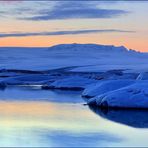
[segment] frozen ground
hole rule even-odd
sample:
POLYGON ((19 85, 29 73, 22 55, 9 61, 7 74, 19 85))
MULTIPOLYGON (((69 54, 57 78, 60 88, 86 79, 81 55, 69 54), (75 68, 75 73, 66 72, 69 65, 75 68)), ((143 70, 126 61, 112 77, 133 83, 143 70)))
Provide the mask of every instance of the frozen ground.
POLYGON ((120 47, 102 45, 90 44, 60 44, 62 45, 57 45, 52 47, 46 48, 36 48, 6 47, 1 47, 0 50, 0 67, 2 68, 11 69, 15 69, 46 70, 58 68, 68 67, 75 66, 71 71, 90 71, 88 72, 97 71, 103 71, 115 69, 122 69, 135 72, 147 71, 148 58, 148 54, 146 53, 140 53, 133 50, 129 50, 122 46, 120 47))

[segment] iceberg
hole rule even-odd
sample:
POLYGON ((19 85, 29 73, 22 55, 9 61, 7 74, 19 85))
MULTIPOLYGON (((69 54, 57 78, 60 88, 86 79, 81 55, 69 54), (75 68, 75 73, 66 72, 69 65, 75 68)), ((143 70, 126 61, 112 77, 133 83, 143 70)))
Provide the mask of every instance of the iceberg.
POLYGON ((148 109, 148 81, 144 80, 140 80, 142 81, 136 81, 134 84, 112 91, 99 95, 98 96, 93 98, 88 101, 88 104, 91 104, 99 106, 104 108, 108 107, 106 108, 134 108, 138 109, 141 108, 148 109))
POLYGON ((87 87, 82 93, 82 97, 90 98, 94 97, 98 95, 104 94, 104 93, 118 89, 129 85, 135 82, 135 80, 103 80, 105 81, 100 81, 94 84, 91 84, 93 85, 87 87))

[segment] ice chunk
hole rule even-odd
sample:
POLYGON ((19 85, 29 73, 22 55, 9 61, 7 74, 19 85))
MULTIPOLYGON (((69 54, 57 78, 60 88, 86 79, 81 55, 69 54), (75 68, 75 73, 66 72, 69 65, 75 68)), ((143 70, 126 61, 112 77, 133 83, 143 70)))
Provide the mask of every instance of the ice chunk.
POLYGON ((135 82, 134 80, 107 80, 103 81, 99 81, 99 82, 88 87, 83 91, 82 96, 87 98, 91 98, 96 96, 99 95, 103 94, 107 92, 115 90, 120 88, 123 87, 127 86, 135 82))
POLYGON ((140 81, 138 81, 135 83, 126 87, 123 87, 123 88, 108 92, 102 95, 96 97, 92 99, 89 103, 90 105, 93 101, 93 104, 95 104, 99 106, 106 107, 123 108, 148 108, 148 81, 144 80, 140 81))
POLYGON ((91 79, 79 76, 70 76, 70 77, 58 80, 48 85, 45 85, 41 88, 46 89, 57 89, 72 90, 82 90, 87 86, 91 84, 96 82, 96 80, 91 79))

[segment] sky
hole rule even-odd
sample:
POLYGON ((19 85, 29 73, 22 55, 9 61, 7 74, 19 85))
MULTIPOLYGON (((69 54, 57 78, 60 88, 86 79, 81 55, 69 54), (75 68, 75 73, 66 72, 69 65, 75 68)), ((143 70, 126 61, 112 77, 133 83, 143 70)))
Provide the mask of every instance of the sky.
POLYGON ((109 1, 34 1, 25 1, 21 0, 17 1, 10 0, 8 1, 0 1, 0 46, 13 46, 36 47, 47 47, 52 46, 57 44, 74 43, 91 43, 107 45, 124 46, 130 49, 135 49, 133 50, 148 52, 148 21, 147 17, 148 11, 148 1, 109 1))

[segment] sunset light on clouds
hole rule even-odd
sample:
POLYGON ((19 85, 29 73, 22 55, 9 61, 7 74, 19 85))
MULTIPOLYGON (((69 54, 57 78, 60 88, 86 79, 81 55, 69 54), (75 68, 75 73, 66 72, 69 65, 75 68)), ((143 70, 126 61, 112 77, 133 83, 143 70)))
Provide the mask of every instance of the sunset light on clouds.
POLYGON ((148 14, 148 2, 144 1, 143 2, 117 1, 108 2, 106 1, 41 1, 0 1, 0 20, 1 24, 0 31, 0 46, 17 46, 46 47, 51 46, 56 44, 67 43, 91 43, 115 45, 123 45, 129 48, 134 49, 140 51, 148 51, 148 45, 146 44, 148 41, 148 36, 147 31, 148 21, 145 17, 145 14, 148 14))

